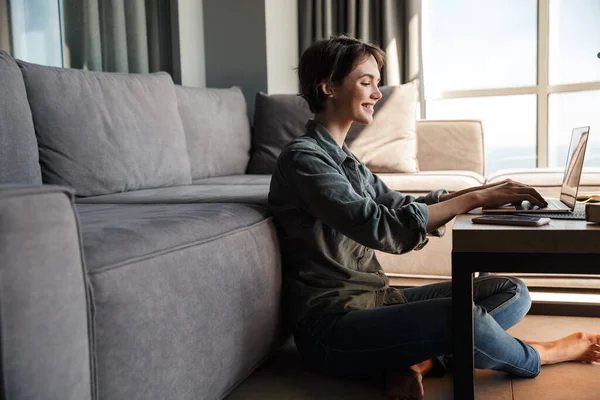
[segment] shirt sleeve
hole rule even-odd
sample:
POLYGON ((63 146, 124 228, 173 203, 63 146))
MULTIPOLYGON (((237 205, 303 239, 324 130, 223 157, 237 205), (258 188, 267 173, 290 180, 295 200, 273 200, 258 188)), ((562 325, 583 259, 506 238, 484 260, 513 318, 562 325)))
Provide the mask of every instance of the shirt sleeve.
MULTIPOLYGON (((435 190, 423 196, 417 197, 405 195, 397 191, 391 189, 375 174, 373 174, 363 163, 363 166, 368 176, 369 182, 372 186, 376 194, 376 201, 387 206, 392 207, 399 202, 416 202, 430 205, 439 203, 442 195, 448 194, 448 191, 444 189, 435 190)), ((429 233, 430 236, 443 237, 446 231, 446 226, 444 225, 429 233)), ((420 250, 423 246, 416 248, 416 250, 420 250)))
POLYGON ((288 188, 300 207, 336 230, 365 246, 390 253, 400 254, 422 246, 427 242, 426 226, 428 218, 428 210, 425 203, 417 202, 409 196, 396 197, 390 207, 382 202, 376 202, 370 197, 357 193, 348 179, 338 169, 333 160, 317 151, 288 149, 287 154, 282 155, 282 171, 288 188))

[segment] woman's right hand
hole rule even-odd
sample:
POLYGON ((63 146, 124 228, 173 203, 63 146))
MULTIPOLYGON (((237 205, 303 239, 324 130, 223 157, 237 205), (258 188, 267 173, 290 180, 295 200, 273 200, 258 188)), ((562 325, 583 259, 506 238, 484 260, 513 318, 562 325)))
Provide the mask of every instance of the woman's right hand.
POLYGON ((538 192, 532 187, 511 180, 507 180, 500 183, 479 190, 475 192, 478 197, 478 205, 485 208, 495 208, 503 206, 507 204, 519 205, 523 201, 528 201, 532 204, 541 207, 546 207, 548 204, 538 192))
POLYGON ((444 199, 439 203, 428 205, 428 211, 427 232, 431 232, 443 225, 459 214, 463 214, 477 207, 496 208, 508 204, 519 204, 525 200, 530 202, 535 205, 542 207, 546 207, 547 203, 535 189, 529 186, 511 180, 507 180, 502 182, 477 187, 466 190, 456 194, 456 192, 444 199))

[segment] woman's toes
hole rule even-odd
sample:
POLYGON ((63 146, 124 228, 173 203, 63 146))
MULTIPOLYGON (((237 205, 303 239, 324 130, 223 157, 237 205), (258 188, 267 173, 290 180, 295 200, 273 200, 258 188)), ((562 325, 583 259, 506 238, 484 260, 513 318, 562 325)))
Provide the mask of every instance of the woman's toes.
POLYGON ((587 363, 600 362, 600 351, 589 349, 589 350, 585 352, 583 358, 582 362, 583 361, 587 363))
POLYGON ((590 341, 591 344, 596 346, 600 346, 600 334, 586 334, 586 338, 590 341))

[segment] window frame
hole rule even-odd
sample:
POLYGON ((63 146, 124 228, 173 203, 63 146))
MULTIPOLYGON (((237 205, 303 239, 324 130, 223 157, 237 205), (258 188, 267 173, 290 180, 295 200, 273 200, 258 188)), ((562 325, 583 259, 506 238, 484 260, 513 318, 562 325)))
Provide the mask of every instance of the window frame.
MULTIPOLYGON (((538 15, 537 20, 538 24, 537 39, 537 86, 510 88, 443 91, 425 98, 421 105, 421 117, 427 119, 427 101, 458 98, 534 94, 537 101, 536 130, 536 168, 543 168, 548 167, 549 152, 548 123, 548 113, 549 95, 554 93, 577 92, 596 90, 600 90, 600 81, 595 82, 553 85, 549 85, 549 0, 538 0, 538 15)), ((426 73, 422 79, 426 86, 426 73)), ((426 66, 422 66, 425 72, 426 66)))

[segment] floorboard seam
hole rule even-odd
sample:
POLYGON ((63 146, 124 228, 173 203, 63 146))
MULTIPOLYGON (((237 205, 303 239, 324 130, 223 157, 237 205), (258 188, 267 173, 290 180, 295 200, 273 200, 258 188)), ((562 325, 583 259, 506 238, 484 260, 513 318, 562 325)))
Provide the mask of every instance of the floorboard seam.
POLYGON ((510 382, 511 396, 512 400, 515 400, 515 396, 514 391, 513 380, 511 376, 510 378, 510 382))

